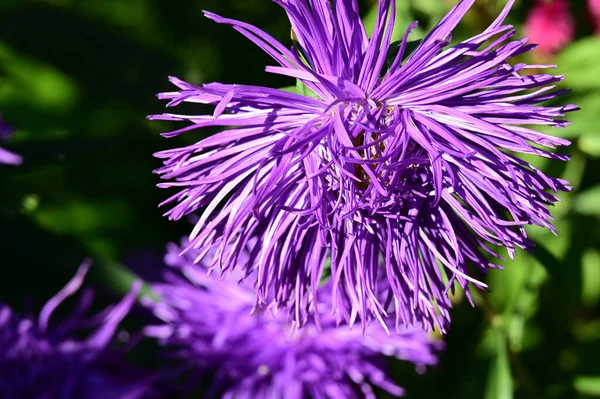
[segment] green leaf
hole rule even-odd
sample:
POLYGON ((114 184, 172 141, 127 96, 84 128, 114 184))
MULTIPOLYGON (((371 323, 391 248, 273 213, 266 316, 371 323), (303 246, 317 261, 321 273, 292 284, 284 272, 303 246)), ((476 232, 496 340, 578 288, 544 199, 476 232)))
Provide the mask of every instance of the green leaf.
POLYGON ((22 202, 22 208, 24 213, 27 214, 33 214, 38 208, 40 204, 40 198, 38 195, 34 194, 30 194, 23 197, 22 202))
POLYGON ((548 278, 548 274, 543 267, 538 264, 532 257, 526 256, 518 267, 524 276, 516 285, 517 290, 516 294, 503 314, 503 318, 505 321, 506 333, 510 343, 511 350, 518 353, 522 349, 526 326, 527 321, 535 314, 538 309, 538 302, 539 290, 541 286, 548 278))
POLYGON ((558 74, 563 74, 567 76, 565 83, 568 87, 575 89, 587 90, 600 89, 600 63, 597 62, 597 56, 600 52, 600 38, 592 36, 577 41, 568 46, 557 58, 556 63, 559 67, 557 70, 558 74))
POLYGON ((589 307, 595 307, 600 301, 600 251, 593 249, 589 249, 583 254, 582 261, 582 282, 581 299, 582 303, 589 307))
POLYGON ((447 5, 441 4, 440 0, 409 0, 410 7, 425 15, 434 23, 441 19, 445 15, 448 10, 447 5))
MULTIPOLYGON (((408 27, 416 18, 410 13, 410 5, 408 1, 396 1, 396 19, 394 24, 394 28, 391 40, 393 42, 400 40, 404 35, 408 27)), ((363 19, 363 22, 366 30, 369 35, 372 33, 376 23, 378 15, 378 8, 375 4, 363 19)), ((411 33, 412 37, 422 38, 424 35, 422 28, 418 27, 411 33)))
POLYGON ((588 131, 588 134, 584 134, 578 142, 578 146, 581 151, 585 153, 594 157, 600 157, 600 132, 595 130, 593 131, 588 131))
POLYGON ((295 86, 286 86, 278 89, 280 90, 292 93, 296 93, 297 91, 297 87, 295 86))
MULTIPOLYGON (((114 291, 120 294, 124 294, 130 291, 132 283, 137 280, 141 281, 142 279, 121 263, 105 258, 96 258, 94 261, 96 265, 94 270, 103 285, 109 287, 114 291)), ((158 297, 145 282, 141 287, 140 295, 148 297, 156 300, 158 297)))
POLYGON ((568 114, 568 119, 572 124, 562 129, 551 129, 551 133, 558 136, 567 138, 572 137, 589 137, 594 138, 600 136, 600 129, 598 126, 598 114, 600 114, 600 93, 596 92, 588 95, 575 97, 573 99, 581 109, 578 111, 568 114))
POLYGON ((318 99, 320 99, 320 97, 309 88, 299 79, 297 79, 296 82, 296 93, 307 97, 318 99))
POLYGON ((319 285, 321 286, 328 282, 331 277, 331 256, 328 256, 326 260, 326 261, 319 285))
POLYGON ((579 213, 584 215, 591 216, 596 216, 600 217, 600 186, 595 186, 579 194, 575 197, 574 206, 574 210, 579 213))
POLYGON ((294 86, 288 86, 280 88, 278 89, 287 92, 299 94, 308 97, 317 99, 321 98, 309 88, 300 80, 296 80, 296 85, 294 86))
POLYGON ((558 279, 564 277, 565 273, 565 268, 562 262, 545 247, 538 242, 535 242, 534 255, 537 260, 541 263, 552 277, 558 279))
POLYGON ((2 90, 0 94, 0 100, 15 99, 31 105, 41 110, 48 110, 54 112, 63 112, 67 111, 76 105, 80 95, 76 82, 62 71, 48 64, 27 57, 17 53, 4 44, 0 42, 0 62, 2 66, 2 90))
POLYGON ((493 330, 495 337, 495 350, 488 376, 485 393, 485 399, 513 399, 513 380, 511 371, 506 339, 503 331, 498 327, 493 330))
POLYGON ((600 395, 600 376, 580 376, 576 377, 573 384, 576 391, 582 394, 591 395, 595 396, 600 395))
POLYGON ((583 243, 581 239, 577 242, 572 242, 568 252, 564 257, 570 261, 564 261, 559 259, 551 252, 537 241, 535 242, 534 255, 536 258, 551 276, 551 282, 558 295, 562 298, 560 305, 565 307, 566 311, 578 301, 581 295, 582 282, 581 281, 580 265, 578 257, 575 253, 575 246, 583 243))
MULTIPOLYGON (((386 70, 390 68, 396 57, 401 47, 402 41, 397 41, 392 43, 391 44, 387 54, 386 63, 386 70)), ((419 40, 408 41, 401 61, 405 61, 416 49, 422 41, 422 39, 417 39, 419 40)))
MULTIPOLYGON (((596 91, 589 93, 579 91, 575 94, 565 97, 564 101, 577 104, 581 109, 577 111, 568 113, 565 118, 572 123, 564 128, 556 128, 549 126, 539 126, 537 129, 544 133, 563 138, 570 139, 578 137, 589 137, 592 139, 600 137, 600 129, 598 126, 598 119, 597 115, 600 114, 600 92, 596 91)), ((567 86, 571 82, 567 81, 567 86)), ((585 148, 583 152, 588 152, 585 148)))

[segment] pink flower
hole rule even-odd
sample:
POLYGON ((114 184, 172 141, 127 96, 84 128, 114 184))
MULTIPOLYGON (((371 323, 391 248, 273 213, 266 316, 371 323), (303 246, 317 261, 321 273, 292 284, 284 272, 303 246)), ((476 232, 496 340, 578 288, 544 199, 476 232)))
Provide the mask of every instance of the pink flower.
POLYGON ((596 32, 599 36, 600 34, 600 0, 588 0, 588 7, 593 20, 595 25, 596 32))
MULTIPOLYGON (((525 24, 526 35, 530 38, 531 42, 539 45, 536 51, 540 57, 546 58, 555 54, 573 40, 574 32, 574 19, 570 11, 568 2, 565 0, 537 0, 536 4, 530 12, 525 24)), ((589 0, 596 3, 600 6, 600 0, 589 0)))

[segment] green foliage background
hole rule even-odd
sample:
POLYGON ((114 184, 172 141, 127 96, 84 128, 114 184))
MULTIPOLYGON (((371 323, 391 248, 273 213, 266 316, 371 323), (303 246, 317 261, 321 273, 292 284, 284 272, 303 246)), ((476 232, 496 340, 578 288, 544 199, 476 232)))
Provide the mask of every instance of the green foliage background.
MULTIPOLYGON (((285 87, 294 82, 263 72, 270 59, 236 32, 202 17, 203 8, 257 25, 287 44, 291 42, 288 23, 283 12, 269 0, 102 0, 0 0, 0 108, 6 121, 17 128, 17 134, 6 146, 26 157, 22 167, 0 167, 0 299, 22 310, 25 298, 31 298, 35 308, 65 283, 85 256, 91 255, 97 260, 89 280, 100 291, 100 302, 107 302, 126 291, 134 275, 123 263, 133 263, 138 271, 145 267, 144 259, 159 258, 166 242, 177 239, 189 230, 185 222, 168 223, 156 206, 167 194, 154 187, 158 180, 150 172, 160 164, 151 156, 156 151, 197 140, 211 131, 190 133, 174 140, 160 139, 159 134, 170 126, 144 120, 145 115, 162 112, 164 104, 154 98, 155 93, 171 89, 166 77, 171 74, 195 83, 218 81, 285 87)), ((535 160, 545 171, 572 181, 573 193, 561 194, 562 202, 553 210, 559 237, 531 228, 531 235, 543 246, 532 256, 522 252, 504 271, 491 271, 488 280, 492 291, 475 295, 476 310, 460 295, 455 296, 454 322, 440 366, 419 377, 411 368, 395 364, 400 384, 408 388, 409 398, 553 398, 600 397, 600 128, 600 38, 596 38, 583 0, 572 0, 571 7, 577 21, 577 39, 556 57, 557 72, 569 76, 561 85, 574 91, 560 101, 579 104, 583 110, 570 116, 573 126, 550 133, 570 138, 573 160, 567 164, 535 160)), ((417 39, 451 7, 452 0, 399 0, 398 35, 415 19, 421 21, 417 39)), ((481 0, 456 31, 459 38, 478 32, 492 21, 504 0, 481 0)), ((533 1, 520 1, 509 18, 519 32, 533 1)), ((366 24, 373 24, 374 2, 364 2, 366 24)), ((141 350, 137 359, 152 359, 152 352, 141 350)))

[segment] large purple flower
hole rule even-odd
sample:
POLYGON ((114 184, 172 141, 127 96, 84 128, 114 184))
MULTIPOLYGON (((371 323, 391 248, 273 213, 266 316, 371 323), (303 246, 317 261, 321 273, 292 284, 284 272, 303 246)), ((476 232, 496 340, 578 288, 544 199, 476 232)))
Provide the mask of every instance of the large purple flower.
POLYGON ((393 0, 380 0, 377 23, 370 39, 361 21, 356 0, 273 0, 287 11, 296 43, 290 50, 256 27, 207 12, 209 19, 232 26, 259 46, 280 65, 267 67, 267 71, 297 79, 307 96, 270 88, 216 83, 195 86, 171 77, 179 91, 158 95, 173 107, 183 102, 213 105, 214 113, 198 115, 162 114, 150 119, 192 122, 189 126, 163 135, 169 138, 201 127, 232 127, 189 146, 157 153, 165 165, 156 171, 167 181, 159 185, 179 190, 162 205, 173 205, 166 215, 174 220, 199 210, 201 215, 190 237, 192 248, 217 248, 215 266, 227 271, 235 267, 248 239, 258 237, 258 243, 242 266, 248 272, 256 269, 258 304, 288 307, 302 323, 330 258, 334 307, 350 322, 388 316, 378 294, 381 275, 385 275, 399 324, 421 323, 425 328, 446 328, 451 305, 446 292, 458 285, 468 293, 468 286, 487 287, 475 278, 494 266, 486 256, 500 257, 490 245, 504 247, 511 259, 517 248, 532 249, 523 226, 536 225, 553 230, 548 206, 558 200, 551 192, 568 189, 566 181, 550 177, 515 155, 521 153, 565 161, 569 157, 546 150, 570 143, 534 130, 527 125, 565 126, 564 113, 578 108, 573 105, 551 107, 538 105, 565 92, 552 89, 564 77, 530 73, 547 65, 510 64, 508 60, 536 47, 514 38, 515 29, 503 23, 514 1, 510 0, 498 17, 483 33, 451 46, 451 33, 475 0, 463 0, 445 16, 406 59, 408 36, 417 24, 409 26, 394 59, 389 56, 396 8, 393 0))
POLYGON ((0 397, 8 399, 33 398, 38 399, 141 399, 150 393, 151 379, 123 363, 120 355, 110 351, 108 347, 119 324, 134 304, 140 287, 137 283, 121 302, 88 319, 83 317, 94 297, 90 291, 84 291, 75 310, 66 318, 59 323, 51 322, 55 309, 66 299, 78 291, 90 266, 89 262, 82 265, 72 280, 55 296, 46 303, 37 318, 24 318, 17 315, 7 306, 0 303, 0 397), (80 333, 91 330, 83 340, 80 333))
POLYGON ((318 327, 315 319, 308 321, 301 330, 296 330, 286 313, 275 315, 269 310, 254 308, 255 297, 252 285, 255 276, 250 276, 240 283, 236 270, 220 278, 214 274, 209 276, 203 266, 195 265, 192 254, 179 257, 180 247, 171 243, 165 260, 171 270, 165 274, 166 282, 154 284, 153 289, 160 298, 159 302, 147 302, 164 324, 147 327, 146 333, 170 348, 171 353, 185 361, 197 374, 214 375, 208 396, 242 399, 267 398, 294 399, 298 398, 333 399, 374 398, 373 385, 395 396, 403 395, 403 390, 393 382, 387 368, 385 356, 390 356, 416 364, 419 371, 437 362, 437 353, 443 343, 432 341, 425 332, 416 328, 402 329, 396 334, 388 334, 379 323, 370 323, 364 331, 337 325, 341 321, 329 312, 329 287, 324 285, 318 327))
MULTIPOLYGON (((18 155, 8 151, 0 147, 0 164, 5 164, 18 165, 22 163, 22 157, 18 155)), ((5 123, 0 113, 0 141, 3 141, 9 138, 14 133, 14 129, 10 126, 5 123)))

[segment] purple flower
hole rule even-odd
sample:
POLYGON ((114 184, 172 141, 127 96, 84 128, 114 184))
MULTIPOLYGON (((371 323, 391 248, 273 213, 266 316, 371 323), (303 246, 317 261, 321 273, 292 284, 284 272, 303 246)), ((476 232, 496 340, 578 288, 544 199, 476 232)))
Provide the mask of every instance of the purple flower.
POLYGON ((86 261, 79 269, 75 276, 67 285, 45 304, 37 318, 19 317, 7 306, 0 303, 0 397, 8 399, 28 398, 43 399, 113 399, 142 399, 150 392, 151 378, 142 376, 138 371, 125 365, 119 355, 110 351, 108 347, 119 324, 135 303, 141 285, 136 283, 129 293, 117 304, 89 318, 83 318, 94 298, 90 291, 83 292, 74 311, 59 323, 51 321, 54 311, 66 299, 79 290, 91 263, 86 261), (80 334, 91 330, 85 339, 80 334))
MULTIPOLYGON (((6 150, 0 147, 0 164, 5 164, 18 165, 22 163, 22 157, 6 150)), ((0 141, 3 141, 9 138, 14 133, 14 129, 5 123, 0 113, 0 141)))
MULTIPOLYGON (((275 315, 271 310, 256 309, 253 282, 256 276, 250 276, 240 283, 235 271, 220 278, 214 275, 207 275, 205 267, 194 264, 194 255, 179 257, 180 247, 172 243, 164 260, 172 269, 166 275, 166 282, 154 284, 153 289, 160 298, 160 302, 147 302, 164 324, 148 327, 146 333, 170 348, 174 356, 183 359, 199 374, 214 373, 209 395, 231 399, 274 398, 289 399, 311 397, 316 399, 335 398, 374 398, 373 385, 395 396, 403 395, 403 390, 395 384, 387 370, 385 355, 417 364, 417 370, 424 371, 425 366, 436 364, 441 342, 434 342, 424 331, 414 328, 399 330, 397 334, 388 334, 379 323, 368 324, 365 331, 339 326, 340 320, 323 308, 318 327, 314 318, 297 331, 285 313, 275 315)), ((328 308, 327 298, 331 288, 325 284, 320 307, 328 308)))
POLYGON ((334 309, 349 321, 388 318, 378 294, 382 280, 392 296, 397 324, 421 323, 425 328, 446 329, 451 305, 447 292, 459 286, 468 293, 469 284, 485 289, 486 285, 475 278, 495 266, 486 257, 502 257, 489 246, 504 247, 512 259, 517 248, 532 249, 524 225, 539 225, 554 231, 548 207, 558 200, 551 192, 569 189, 566 181, 550 177, 516 155, 529 154, 565 161, 569 157, 548 151, 569 141, 540 133, 528 125, 564 126, 569 123, 558 118, 578 107, 538 105, 566 92, 552 88, 565 77, 531 73, 548 65, 509 64, 509 60, 536 47, 513 37, 516 29, 503 23, 514 1, 510 0, 498 17, 483 33, 451 46, 451 33, 475 0, 463 0, 451 10, 404 61, 408 38, 416 23, 409 26, 394 58, 388 59, 396 9, 394 0, 380 0, 377 23, 370 39, 362 24, 356 0, 274 0, 286 10, 293 28, 294 48, 288 49, 257 27, 205 12, 209 19, 232 26, 259 46, 280 65, 267 67, 267 71, 297 79, 306 96, 264 87, 215 83, 196 86, 171 77, 178 91, 158 95, 174 107, 184 102, 212 105, 214 113, 197 115, 161 114, 149 118, 192 123, 163 136, 172 137, 203 127, 231 127, 189 146, 156 153, 165 165, 156 171, 166 181, 158 186, 178 189, 163 205, 172 205, 167 217, 176 220, 199 210, 202 214, 191 234, 189 248, 218 249, 213 266, 226 271, 239 266, 249 273, 256 271, 258 305, 289 308, 302 324, 330 258, 334 309), (259 239, 244 263, 237 261, 248 239, 259 239))

